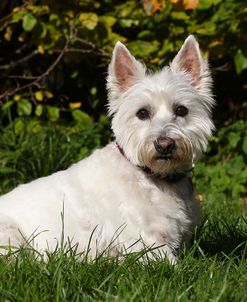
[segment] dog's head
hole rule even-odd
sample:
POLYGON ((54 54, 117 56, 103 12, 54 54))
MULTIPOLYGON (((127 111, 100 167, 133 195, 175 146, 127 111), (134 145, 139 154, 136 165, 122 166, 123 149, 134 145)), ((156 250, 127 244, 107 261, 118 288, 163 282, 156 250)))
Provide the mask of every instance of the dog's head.
POLYGON ((126 156, 133 164, 148 168, 155 173, 166 174, 183 171, 190 169, 201 153, 206 148, 208 140, 214 127, 211 117, 211 109, 214 104, 211 91, 211 78, 207 63, 201 56, 198 43, 193 36, 189 36, 176 56, 169 66, 156 73, 147 73, 145 66, 135 59, 124 45, 119 42, 115 46, 109 69, 107 84, 109 95, 109 114, 113 116, 112 127, 116 140, 126 156))

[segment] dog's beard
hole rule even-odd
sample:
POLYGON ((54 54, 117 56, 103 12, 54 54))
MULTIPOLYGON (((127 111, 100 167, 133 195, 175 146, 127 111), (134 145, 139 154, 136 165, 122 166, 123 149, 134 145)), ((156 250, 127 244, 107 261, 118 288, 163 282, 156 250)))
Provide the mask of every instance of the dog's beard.
POLYGON ((186 172, 192 168, 194 164, 195 152, 193 145, 190 139, 180 132, 179 136, 177 131, 175 135, 168 136, 174 139, 175 143, 175 148, 171 153, 163 155, 157 152, 154 146, 154 140, 153 138, 136 146, 137 161, 137 165, 144 168, 148 168, 152 172, 155 174, 168 175, 176 173, 186 172))
POLYGON ((178 125, 172 123, 168 123, 163 127, 161 123, 152 125, 149 128, 145 127, 141 128, 136 125, 131 123, 127 123, 128 127, 127 131, 123 131, 124 127, 114 128, 119 130, 115 133, 117 142, 130 162, 139 167, 146 168, 155 174, 160 174, 167 175, 186 172, 192 168, 202 152, 203 151, 206 139, 206 135, 200 129, 198 123, 193 129, 182 128, 178 125), (175 148, 170 152, 161 154, 156 150, 154 142, 160 137, 166 137, 172 139, 175 143, 175 148))

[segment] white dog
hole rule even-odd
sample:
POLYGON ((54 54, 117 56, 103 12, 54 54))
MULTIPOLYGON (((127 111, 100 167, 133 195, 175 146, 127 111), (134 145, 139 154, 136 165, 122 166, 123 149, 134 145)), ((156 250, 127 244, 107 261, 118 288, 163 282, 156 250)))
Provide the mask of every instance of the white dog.
POLYGON ((175 58, 169 66, 154 74, 147 72, 145 67, 133 57, 124 45, 118 42, 115 47, 109 69, 107 85, 109 93, 109 113, 112 117, 112 128, 116 140, 100 150, 95 151, 92 155, 67 169, 18 187, 0 198, 0 246, 9 245, 18 246, 32 239, 33 246, 42 252, 46 250, 53 251, 64 239, 76 244, 79 252, 85 250, 90 242, 90 253, 92 257, 106 249, 112 243, 109 249, 111 256, 126 251, 139 251, 144 245, 156 248, 154 252, 167 258, 172 262, 176 262, 176 253, 182 242, 188 242, 196 225, 200 222, 200 212, 199 205, 193 196, 190 172, 202 151, 206 148, 208 139, 214 127, 210 115, 214 102, 211 92, 211 78, 207 63, 202 59, 198 44, 193 36, 189 36, 175 58))

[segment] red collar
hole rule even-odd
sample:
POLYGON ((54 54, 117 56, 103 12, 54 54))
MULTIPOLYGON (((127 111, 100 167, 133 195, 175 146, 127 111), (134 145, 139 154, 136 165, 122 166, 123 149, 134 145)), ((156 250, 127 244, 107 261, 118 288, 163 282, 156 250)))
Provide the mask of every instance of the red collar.
POLYGON ((123 157, 124 156, 127 160, 127 157, 126 157, 124 152, 122 148, 121 148, 117 142, 116 141, 116 146, 119 151, 123 157))

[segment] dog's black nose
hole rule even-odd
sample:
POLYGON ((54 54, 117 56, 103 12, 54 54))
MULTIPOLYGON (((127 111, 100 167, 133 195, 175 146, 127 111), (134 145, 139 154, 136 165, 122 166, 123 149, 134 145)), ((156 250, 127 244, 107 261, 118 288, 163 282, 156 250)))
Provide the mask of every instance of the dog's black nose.
POLYGON ((154 143, 155 148, 157 152, 163 155, 167 155, 172 153, 172 152, 175 148, 175 141, 172 139, 168 137, 164 137, 164 136, 162 137, 158 137, 156 141, 154 143))

